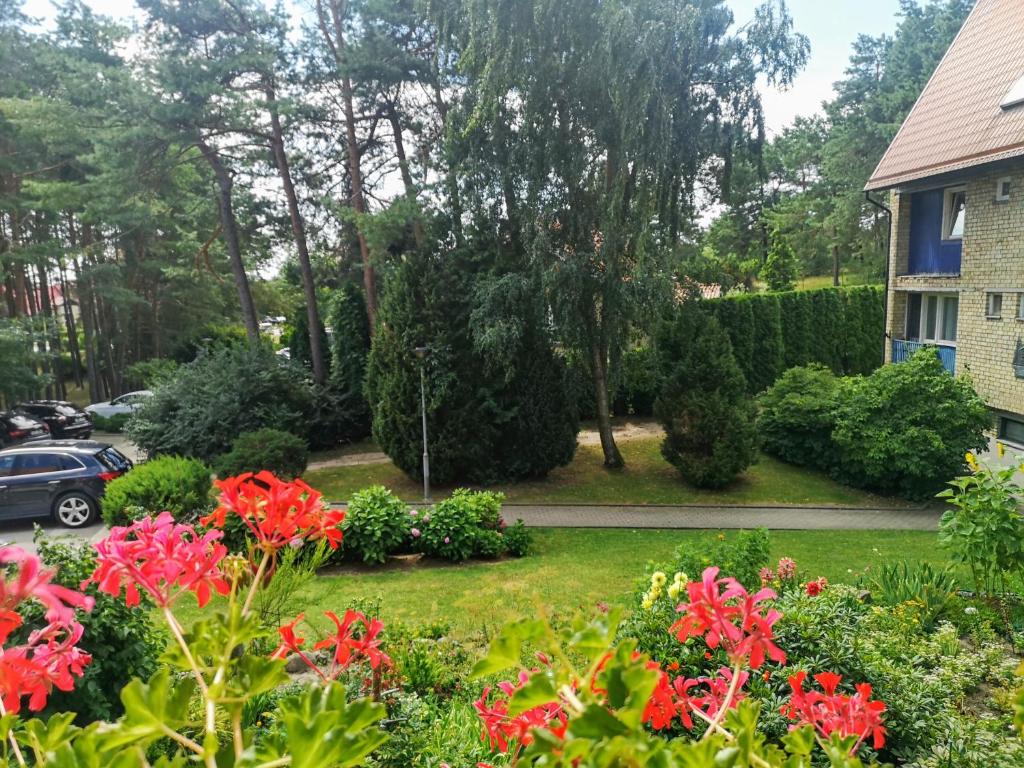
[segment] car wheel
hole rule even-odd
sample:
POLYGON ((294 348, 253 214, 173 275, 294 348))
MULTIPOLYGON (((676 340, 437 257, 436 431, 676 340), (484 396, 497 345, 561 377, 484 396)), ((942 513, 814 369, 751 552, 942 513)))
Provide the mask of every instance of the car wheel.
POLYGON ((72 492, 59 497, 54 503, 53 513, 58 522, 69 528, 80 528, 91 524, 96 517, 96 504, 90 496, 80 492, 72 492))

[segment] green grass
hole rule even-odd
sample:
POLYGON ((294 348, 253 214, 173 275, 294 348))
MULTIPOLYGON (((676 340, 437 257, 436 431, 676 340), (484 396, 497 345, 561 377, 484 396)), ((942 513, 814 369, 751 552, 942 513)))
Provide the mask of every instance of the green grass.
MULTIPOLYGON (((808 276, 801 278, 797 281, 797 290, 809 290, 830 287, 833 285, 833 278, 831 274, 821 275, 808 276)), ((840 277, 840 282, 842 286, 876 285, 882 285, 881 279, 873 276, 868 276, 856 273, 842 273, 840 277)))
MULTIPOLYGON (((648 563, 667 560, 680 544, 697 541, 708 532, 616 529, 536 529, 536 552, 525 558, 488 563, 419 566, 396 569, 345 569, 321 576, 293 600, 312 618, 327 610, 341 610, 357 600, 379 600, 381 619, 415 624, 437 621, 449 623, 455 633, 464 636, 483 630, 490 632, 508 620, 536 614, 538 604, 545 606, 552 616, 566 616, 579 609, 591 611, 597 603, 624 604, 648 563)), ((869 531, 778 531, 771 534, 772 562, 783 556, 791 556, 810 577, 824 576, 832 582, 853 582, 868 568, 874 570, 882 563, 900 559, 944 564, 946 555, 936 546, 937 535, 929 532, 869 531)))
MULTIPOLYGON (((661 457, 658 438, 641 438, 620 442, 620 448, 627 464, 623 470, 608 470, 603 467, 600 447, 581 445, 570 465, 554 470, 547 479, 497 486, 512 503, 698 504, 805 504, 828 505, 890 505, 899 503, 840 485, 819 473, 786 464, 765 456, 729 487, 718 491, 700 490, 683 482, 677 471, 661 457)), ((374 484, 386 485, 405 500, 416 500, 422 497, 422 486, 389 463, 323 469, 306 472, 304 479, 331 500, 346 501, 353 492, 374 484)), ((436 496, 441 497, 448 489, 437 489, 436 496)))

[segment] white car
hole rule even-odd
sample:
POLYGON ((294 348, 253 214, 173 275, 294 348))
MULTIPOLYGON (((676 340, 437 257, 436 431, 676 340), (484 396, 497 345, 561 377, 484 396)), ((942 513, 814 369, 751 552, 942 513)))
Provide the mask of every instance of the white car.
POLYGON ((134 411, 142 401, 152 396, 153 392, 149 390, 140 390, 123 394, 106 402, 97 403, 86 406, 84 410, 88 413, 106 418, 121 414, 128 414, 134 411))

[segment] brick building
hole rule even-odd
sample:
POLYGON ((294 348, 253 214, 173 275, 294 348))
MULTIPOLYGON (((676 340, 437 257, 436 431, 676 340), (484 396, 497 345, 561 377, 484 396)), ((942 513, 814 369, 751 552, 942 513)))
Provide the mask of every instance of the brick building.
POLYGON ((886 361, 898 363, 922 345, 935 346, 948 370, 957 374, 967 373, 996 416, 998 436, 1007 442, 1024 446, 1024 0, 979 0, 866 185, 867 193, 889 190, 892 219, 887 292, 886 361))

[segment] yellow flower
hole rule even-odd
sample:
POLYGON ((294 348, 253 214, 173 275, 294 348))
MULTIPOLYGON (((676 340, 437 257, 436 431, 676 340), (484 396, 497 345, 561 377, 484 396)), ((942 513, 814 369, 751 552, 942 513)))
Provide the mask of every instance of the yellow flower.
POLYGON ((677 600, 681 591, 682 587, 679 583, 673 582, 668 588, 667 592, 669 597, 673 600, 677 600))
POLYGON ((1005 455, 1005 446, 1002 442, 997 442, 997 451, 999 458, 1003 458, 1005 455))
POLYGON ((657 571, 652 574, 651 579, 651 583, 653 587, 661 587, 665 585, 667 581, 667 577, 665 573, 660 571, 657 571))
POLYGON ((968 451, 965 455, 966 462, 973 472, 978 470, 978 464, 977 460, 975 456, 972 452, 968 451))
POLYGON ((673 582, 685 586, 689 580, 687 575, 683 572, 676 572, 673 578, 673 582))
POLYGON ((642 607, 646 610, 650 610, 653 606, 654 601, 651 595, 649 593, 644 596, 642 603, 642 607))

